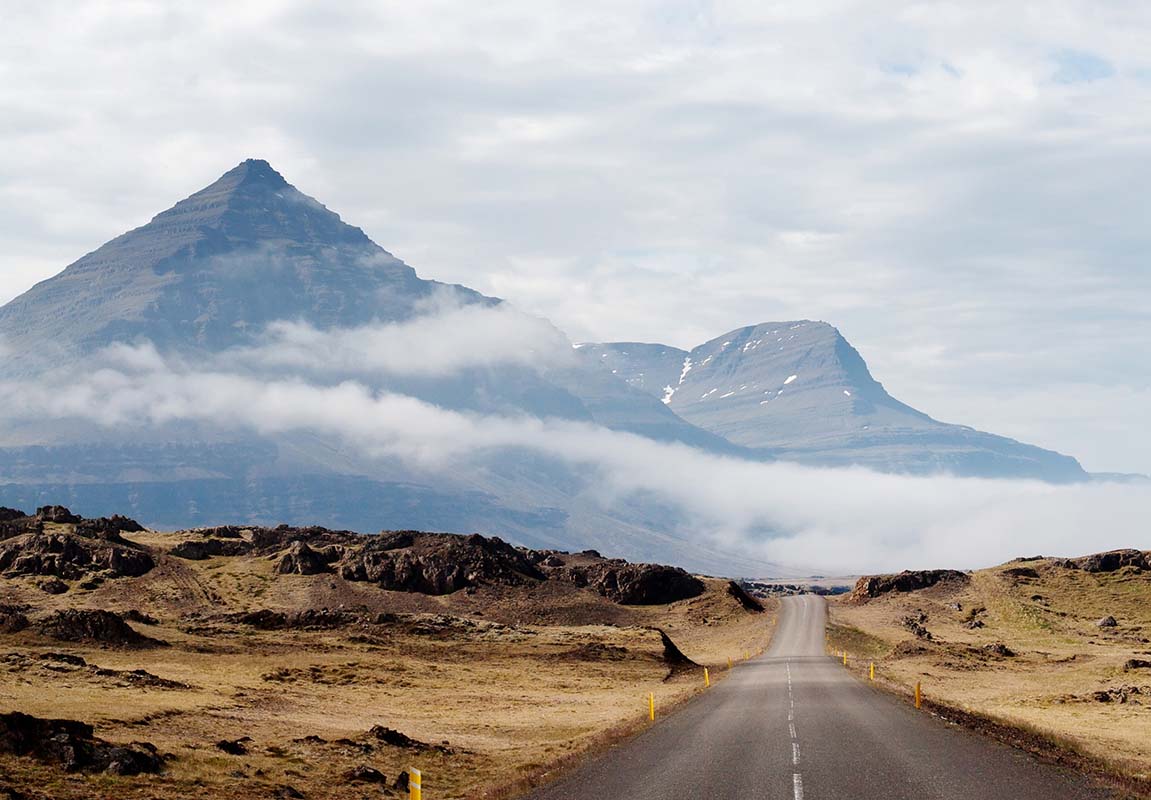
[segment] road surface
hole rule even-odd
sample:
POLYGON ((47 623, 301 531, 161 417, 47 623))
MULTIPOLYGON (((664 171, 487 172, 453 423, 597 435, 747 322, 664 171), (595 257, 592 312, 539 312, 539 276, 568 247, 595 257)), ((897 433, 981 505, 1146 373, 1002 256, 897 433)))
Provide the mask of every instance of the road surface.
POLYGON ((1040 762, 1022 752, 941 721, 858 681, 824 653, 826 606, 824 599, 811 595, 785 598, 771 648, 765 655, 737 667, 729 677, 673 715, 532 795, 533 800, 589 800, 596 797, 624 800, 936 800, 1080 800, 1118 797, 1090 780, 1040 762))

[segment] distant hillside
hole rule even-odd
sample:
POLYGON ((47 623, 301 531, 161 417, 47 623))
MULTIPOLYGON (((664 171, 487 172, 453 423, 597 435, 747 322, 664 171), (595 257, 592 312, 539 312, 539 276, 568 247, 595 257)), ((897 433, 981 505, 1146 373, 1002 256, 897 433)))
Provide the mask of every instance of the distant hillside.
POLYGON ((872 377, 861 355, 831 326, 820 321, 766 322, 732 331, 687 351, 659 344, 617 343, 580 345, 581 352, 605 365, 633 387, 659 398, 681 418, 739 445, 768 452, 781 459, 826 466, 860 465, 885 471, 924 474, 943 472, 982 477, 1037 478, 1058 483, 1089 478, 1074 458, 964 426, 942 423, 896 400, 872 377))

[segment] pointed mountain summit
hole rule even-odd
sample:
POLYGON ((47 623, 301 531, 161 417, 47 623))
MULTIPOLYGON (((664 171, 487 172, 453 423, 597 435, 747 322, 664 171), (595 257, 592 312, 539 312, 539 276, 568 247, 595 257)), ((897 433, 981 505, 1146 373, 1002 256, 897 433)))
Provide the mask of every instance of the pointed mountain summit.
POLYGON ((960 425, 945 424, 893 398, 871 374, 863 358, 835 328, 825 322, 803 321, 764 323, 734 330, 688 351, 657 344, 625 343, 586 345, 581 348, 589 357, 598 358, 630 385, 660 399, 685 420, 747 448, 767 450, 782 459, 827 466, 861 465, 886 471, 925 474, 943 472, 986 477, 1029 477, 1058 482, 1084 480, 1088 477, 1074 458, 960 425))
MULTIPOLYGON (((247 160, 143 226, 115 238, 0 309, 0 334, 15 354, 11 367, 25 372, 84 355, 112 343, 147 339, 162 349, 219 349, 246 342, 272 320, 306 321, 318 327, 352 326, 407 318, 417 304, 442 284, 419 279, 414 270, 371 241, 363 231, 342 221, 339 216, 286 182, 265 160, 247 160)), ((474 302, 484 299, 477 293, 455 286, 461 296, 474 302)))

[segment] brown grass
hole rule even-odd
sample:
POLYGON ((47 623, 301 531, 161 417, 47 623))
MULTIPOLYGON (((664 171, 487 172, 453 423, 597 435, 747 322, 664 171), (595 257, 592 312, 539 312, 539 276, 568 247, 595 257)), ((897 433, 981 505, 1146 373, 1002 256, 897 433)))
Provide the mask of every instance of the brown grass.
POLYGON ((881 597, 863 605, 834 603, 828 649, 852 653, 849 666, 864 679, 869 661, 876 661, 879 685, 911 701, 915 682, 922 682, 928 709, 1048 758, 1110 779, 1133 796, 1151 796, 1151 670, 1124 671, 1123 664, 1130 658, 1148 658, 1151 653, 1151 576, 1127 569, 1112 574, 1091 574, 1042 561, 1007 565, 974 573, 970 585, 881 597), (925 613, 933 641, 918 640, 902 623, 903 617, 925 613), (1123 702, 1097 702, 1094 693, 1128 686, 1142 691, 1123 702), (1003 570, 1021 565, 1035 568, 1039 578, 1014 577, 1003 570), (1120 620, 1120 627, 1109 631, 1095 627, 1095 620, 1109 614, 1120 620), (985 627, 970 629, 964 624, 978 608, 985 627), (1016 655, 1002 658, 984 648, 1004 644, 1016 655))
MULTIPOLYGON (((276 576, 268 560, 243 557, 190 562, 162 556, 159 568, 141 578, 110 581, 95 591, 48 596, 25 579, 0 581, 0 602, 34 603, 38 615, 63 607, 136 608, 158 616, 160 625, 134 627, 174 645, 157 651, 128 651, 56 642, 28 632, 0 637, 0 710, 83 720, 95 724, 97 735, 112 741, 146 740, 174 756, 162 776, 130 778, 65 774, 24 758, 0 757, 0 776, 32 797, 87 798, 268 797, 278 786, 291 785, 313 799, 348 797, 344 773, 358 763, 373 766, 392 779, 408 767, 420 767, 429 796, 444 798, 510 798, 539 784, 587 755, 647 727, 647 693, 654 693, 660 715, 701 692, 700 670, 669 674, 655 627, 665 629, 685 653, 721 679, 728 659, 762 651, 769 638, 775 613, 749 614, 726 594, 724 581, 709 581, 705 595, 662 607, 621 607, 575 587, 491 588, 439 598, 389 592, 330 576, 276 576), (220 621, 220 613, 260 607, 289 610, 340 606, 403 614, 399 623, 314 631, 261 631, 220 621), (56 651, 80 655, 91 664, 118 670, 142 669, 192 686, 186 690, 141 688, 83 670, 57 671, 39 657, 56 651), (377 723, 453 752, 413 751, 384 746, 365 753, 336 739, 358 740, 377 723), (251 737, 247 756, 230 756, 213 747, 216 740, 251 737), (3 661, 9 651, 25 656, 18 667, 3 661), (580 647, 590 644, 624 650, 592 652, 580 647), (321 736, 328 744, 294 741, 309 736, 321 736)), ((156 547, 172 544, 158 533, 137 538, 156 547)))

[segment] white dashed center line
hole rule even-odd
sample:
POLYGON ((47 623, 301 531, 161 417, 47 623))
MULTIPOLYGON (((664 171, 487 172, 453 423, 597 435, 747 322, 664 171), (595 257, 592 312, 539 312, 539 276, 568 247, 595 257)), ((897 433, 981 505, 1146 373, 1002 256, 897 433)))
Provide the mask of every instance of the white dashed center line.
MULTIPOLYGON (((794 711, 795 705, 790 665, 790 661, 786 662, 789 707, 788 718, 792 749, 792 761, 794 767, 798 767, 800 760, 800 749, 794 719, 794 711)), ((801 774, 795 771, 793 778, 794 800, 803 800, 803 783, 801 774)), ((806 603, 803 609, 806 613, 806 603)))

